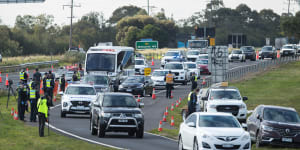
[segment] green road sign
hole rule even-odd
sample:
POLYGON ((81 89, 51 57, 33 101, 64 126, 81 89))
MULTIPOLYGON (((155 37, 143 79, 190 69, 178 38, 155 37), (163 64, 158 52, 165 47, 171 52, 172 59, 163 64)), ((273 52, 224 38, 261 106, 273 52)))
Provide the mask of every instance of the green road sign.
POLYGON ((157 49, 158 47, 158 41, 136 41, 136 49, 140 50, 147 49, 157 49))

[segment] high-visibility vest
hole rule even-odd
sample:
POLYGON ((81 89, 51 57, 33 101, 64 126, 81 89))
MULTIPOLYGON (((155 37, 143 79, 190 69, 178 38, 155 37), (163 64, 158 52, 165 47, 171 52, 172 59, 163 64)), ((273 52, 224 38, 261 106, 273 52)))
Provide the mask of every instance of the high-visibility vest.
POLYGON ((32 80, 29 84, 29 89, 32 90, 32 80))
POLYGON ((197 76, 195 74, 195 79, 193 80, 197 82, 197 76))
POLYGON ((19 74, 20 80, 24 80, 24 72, 20 72, 19 74))
POLYGON ((80 72, 77 72, 77 78, 79 81, 81 77, 80 72))
POLYGON ((47 88, 51 87, 51 79, 47 79, 46 82, 46 86, 47 88))
POLYGON ((188 101, 192 100, 190 99, 192 98, 190 98, 193 92, 190 92, 188 96, 188 101))
POLYGON ((40 98, 38 101, 37 106, 39 114, 40 113, 44 113, 46 118, 48 117, 48 112, 47 99, 46 98, 42 99, 40 98))
POLYGON ((35 99, 36 97, 36 90, 31 89, 30 92, 30 99, 35 99))
POLYGON ((173 75, 171 74, 167 74, 166 77, 166 83, 168 83, 172 84, 173 82, 173 75))

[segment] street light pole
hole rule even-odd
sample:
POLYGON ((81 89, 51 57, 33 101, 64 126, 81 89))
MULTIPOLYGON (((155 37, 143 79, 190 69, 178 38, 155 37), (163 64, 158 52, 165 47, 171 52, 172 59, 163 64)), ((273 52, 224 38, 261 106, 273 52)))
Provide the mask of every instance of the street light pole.
POLYGON ((69 39, 70 37, 69 42, 69 49, 73 48, 72 47, 72 28, 73 24, 72 26, 73 20, 72 22, 73 16, 73 0, 71 0, 71 7, 70 5, 71 9, 71 13, 70 24, 70 35, 69 39))
POLYGON ((150 15, 149 8, 150 7, 149 4, 149 0, 147 0, 147 5, 148 13, 148 17, 150 15))

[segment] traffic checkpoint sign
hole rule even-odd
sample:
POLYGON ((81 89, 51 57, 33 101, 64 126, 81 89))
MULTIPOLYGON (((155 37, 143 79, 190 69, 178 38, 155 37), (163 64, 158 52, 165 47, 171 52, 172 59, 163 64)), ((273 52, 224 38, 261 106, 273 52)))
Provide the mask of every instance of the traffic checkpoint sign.
POLYGON ((158 47, 158 41, 136 41, 136 49, 138 50, 153 49, 157 49, 158 47))
POLYGON ((151 68, 144 68, 144 74, 145 76, 149 76, 151 73, 151 68))

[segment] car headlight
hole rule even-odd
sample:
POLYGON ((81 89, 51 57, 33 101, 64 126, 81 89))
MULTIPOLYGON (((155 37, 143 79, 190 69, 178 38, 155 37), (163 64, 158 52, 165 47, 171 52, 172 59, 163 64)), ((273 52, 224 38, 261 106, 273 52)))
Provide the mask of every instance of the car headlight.
POLYGON ((143 116, 140 112, 139 114, 135 114, 134 117, 137 118, 143 118, 143 116))
POLYGON ((273 128, 269 126, 263 125, 262 126, 262 130, 265 131, 273 131, 273 128))
POLYGON ((202 138, 205 138, 206 139, 211 137, 209 135, 204 133, 202 136, 202 138))
POLYGON ((67 102, 63 102, 63 107, 67 107, 68 105, 68 103, 67 102))
POLYGON ((120 86, 119 84, 119 89, 120 89, 124 88, 122 84, 120 86))
POLYGON ((216 108, 216 105, 209 105, 210 108, 216 108))
POLYGON ((106 113, 102 111, 101 114, 102 117, 106 117, 106 118, 111 116, 111 113, 106 113))
POLYGON ((246 105, 242 104, 241 103, 240 108, 246 108, 246 105))
POLYGON ((247 134, 245 134, 242 138, 241 140, 244 141, 246 141, 250 139, 250 136, 247 134))

